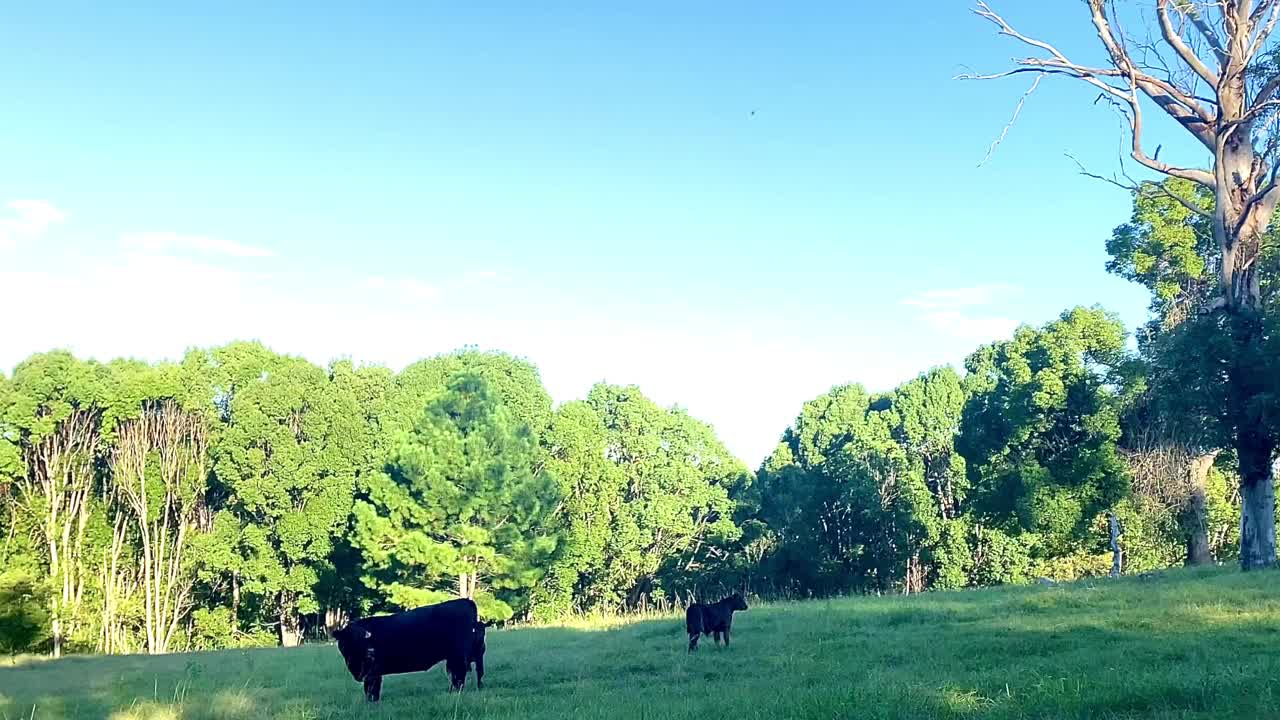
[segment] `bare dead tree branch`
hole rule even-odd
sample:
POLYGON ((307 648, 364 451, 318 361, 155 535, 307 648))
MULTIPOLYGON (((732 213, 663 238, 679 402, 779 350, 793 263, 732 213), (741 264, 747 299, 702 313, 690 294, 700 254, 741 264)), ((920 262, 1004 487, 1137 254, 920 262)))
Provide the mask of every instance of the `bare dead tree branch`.
POLYGON ((1263 45, 1273 32, 1280 18, 1280 1, 1274 0, 1263 0, 1255 9, 1250 18, 1250 22, 1253 36, 1250 42, 1246 58, 1246 62, 1253 60, 1263 45), (1268 15, 1266 22, 1262 25, 1261 18, 1268 15))
POLYGON ((1280 6, 1280 2, 1276 0, 1262 0, 1253 10, 1250 14, 1249 18, 1250 24, 1256 24, 1269 12, 1275 12, 1277 6, 1280 6))
POLYGON ((1247 222, 1254 207, 1275 195, 1280 182, 1280 164, 1273 163, 1271 169, 1269 178, 1265 185, 1247 199, 1243 206, 1240 218, 1236 224, 1235 230, 1238 234, 1247 222))
POLYGON ((1156 11, 1163 38, 1185 63, 1211 87, 1216 87, 1220 81, 1219 76, 1206 65, 1187 44, 1173 26, 1169 12, 1169 0, 1156 0, 1156 11))
POLYGON ((1140 192, 1140 187, 1137 183, 1123 182, 1115 176, 1108 177, 1088 171, 1084 165, 1073 155, 1065 152, 1065 156, 1075 164, 1080 175, 1108 183, 1129 192, 1140 192))
POLYGON ((1259 103, 1266 102, 1272 99, 1280 88, 1280 74, 1269 79, 1260 89, 1253 100, 1255 106, 1259 103))
MULTIPOLYGON (((1098 68, 1075 64, 1053 45, 1030 37, 1016 30, 1001 16, 980 0, 974 13, 997 27, 1001 35, 1012 37, 1025 44, 1042 50, 1049 54, 1048 58, 1026 58, 1014 61, 1019 67, 1005 72, 988 75, 961 75, 961 79, 993 79, 1026 72, 1067 75, 1088 83, 1106 95, 1121 101, 1128 107, 1132 140, 1132 156, 1135 161, 1153 171, 1212 187, 1215 177, 1207 170, 1174 166, 1146 155, 1142 148, 1142 109, 1137 93, 1139 89, 1199 138, 1212 119, 1212 114, 1195 100, 1165 82, 1138 70, 1112 32, 1103 12, 1101 0, 1089 0, 1095 26, 1115 64, 1114 68, 1098 68), (1124 86, 1113 85, 1102 78, 1115 78, 1127 81, 1124 86)), ((1202 141, 1212 141, 1211 137, 1205 136, 1202 141)))
POLYGON ((1014 124, 1015 124, 1026 101, 1035 91, 1044 77, 1044 72, 1036 75, 1035 79, 1029 88, 1021 97, 1017 103, 1010 119, 1002 129, 998 137, 992 142, 978 167, 982 167, 991 157, 996 149, 1003 141, 1014 124))
POLYGON ((1113 31, 1107 17, 1105 0, 1088 0, 1092 23, 1115 68, 1129 81, 1172 117, 1180 122, 1207 147, 1212 147, 1212 136, 1207 131, 1215 115, 1177 89, 1139 70, 1113 31))
POLYGON ((1189 4, 1184 7, 1178 8, 1178 11, 1185 15, 1200 34, 1213 52, 1218 61, 1220 66, 1225 66, 1229 56, 1223 44, 1222 40, 1217 33, 1206 21, 1195 4, 1189 4))

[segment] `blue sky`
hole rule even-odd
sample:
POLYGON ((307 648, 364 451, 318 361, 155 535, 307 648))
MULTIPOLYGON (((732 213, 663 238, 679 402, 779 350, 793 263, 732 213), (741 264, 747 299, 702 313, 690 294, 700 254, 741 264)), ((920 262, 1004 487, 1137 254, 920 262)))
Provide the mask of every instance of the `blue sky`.
MULTIPOLYGON (((1098 172, 1112 172, 1122 145, 1117 117, 1067 81, 1045 81, 994 158, 976 167, 1028 84, 1024 79, 977 83, 951 79, 964 70, 999 70, 1019 50, 969 13, 967 2, 936 0, 859 13, 860 3, 615 3, 220 3, 194 11, 176 4, 20 3, 3 10, 0 135, 0 368, 8 370, 29 353, 64 346, 88 356, 178 357, 186 347, 251 337, 322 363, 338 356, 393 366, 468 344, 505 349, 536 361, 557 401, 583 396, 595 380, 637 384, 661 403, 679 403, 715 426, 732 449, 753 465, 768 451, 804 401, 847 380, 882 390, 933 365, 958 362, 979 343, 1005 336, 1019 322, 1042 323, 1075 304, 1102 303, 1134 324, 1144 318, 1145 294, 1104 272, 1104 240, 1129 214, 1123 191, 1077 175, 1067 151, 1098 172)), ((1088 59, 1098 55, 1077 4, 1005 0, 1010 20, 1088 59)))

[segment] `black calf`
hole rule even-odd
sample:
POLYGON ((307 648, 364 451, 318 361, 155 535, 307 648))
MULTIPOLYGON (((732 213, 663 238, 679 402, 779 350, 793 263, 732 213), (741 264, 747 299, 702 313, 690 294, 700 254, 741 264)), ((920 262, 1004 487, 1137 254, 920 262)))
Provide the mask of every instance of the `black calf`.
POLYGON ((689 638, 688 652, 693 653, 697 648, 699 635, 713 635, 717 646, 723 633, 725 646, 729 645, 733 612, 738 611, 746 611, 748 607, 740 592, 735 594, 712 604, 691 604, 686 612, 686 627, 689 638))

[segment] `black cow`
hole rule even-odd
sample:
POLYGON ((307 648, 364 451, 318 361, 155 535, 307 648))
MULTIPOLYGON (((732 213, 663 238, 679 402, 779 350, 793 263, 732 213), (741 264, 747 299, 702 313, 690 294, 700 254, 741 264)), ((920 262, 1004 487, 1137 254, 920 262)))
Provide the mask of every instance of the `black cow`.
POLYGON ((478 622, 477 607, 472 600, 464 598, 418 608, 401 613, 358 619, 333 634, 352 678, 363 683, 366 699, 372 702, 379 701, 383 675, 426 671, 444 659, 451 683, 451 691, 459 691, 464 687, 467 672, 474 663, 478 688, 482 687, 485 624, 478 622))
POLYGON ((692 603, 686 611, 686 627, 689 638, 688 652, 692 653, 696 650, 700 634, 709 635, 713 634, 717 646, 723 633, 725 646, 729 644, 733 612, 738 611, 746 611, 748 607, 743 597, 739 592, 712 604, 692 603))

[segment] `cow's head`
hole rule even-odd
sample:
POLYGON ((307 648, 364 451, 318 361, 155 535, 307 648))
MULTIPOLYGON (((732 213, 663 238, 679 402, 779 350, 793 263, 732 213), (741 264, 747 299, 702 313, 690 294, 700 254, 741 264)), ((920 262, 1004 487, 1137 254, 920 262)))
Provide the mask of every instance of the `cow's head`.
POLYGON ((372 634, 366 629, 356 624, 349 624, 334 633, 334 637, 337 642, 339 650, 352 677, 358 682, 362 682, 369 673, 374 663, 374 648, 372 634))
POLYGON ((472 629, 472 640, 471 653, 473 658, 483 656, 486 648, 485 642, 486 634, 486 629, 493 623, 483 622, 474 622, 472 629))
POLYGON ((745 599, 741 593, 734 593, 730 598, 730 606, 733 611, 745 611, 749 609, 745 599))

